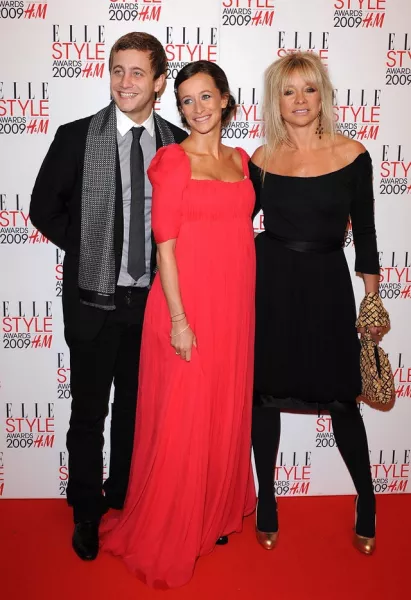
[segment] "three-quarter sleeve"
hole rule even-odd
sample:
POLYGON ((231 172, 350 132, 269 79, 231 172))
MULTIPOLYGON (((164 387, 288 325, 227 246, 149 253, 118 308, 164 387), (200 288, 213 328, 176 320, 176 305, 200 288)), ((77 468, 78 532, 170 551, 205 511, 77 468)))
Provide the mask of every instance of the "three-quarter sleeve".
POLYGON ((262 174, 262 170, 258 167, 250 160, 249 163, 249 169, 250 179, 253 185, 255 193, 255 205, 252 214, 253 219, 259 212, 262 208, 261 203, 261 196, 262 174))
POLYGON ((351 203, 350 212, 356 257, 355 264, 355 271, 367 274, 379 274, 379 260, 378 256, 374 215, 374 202, 372 168, 372 163, 369 153, 367 152, 357 157, 353 198, 351 203))
POLYGON ((182 214, 182 200, 184 190, 190 177, 190 168, 188 159, 183 150, 176 143, 159 149, 148 169, 148 176, 152 185, 152 228, 156 244, 177 238, 179 233, 182 214))

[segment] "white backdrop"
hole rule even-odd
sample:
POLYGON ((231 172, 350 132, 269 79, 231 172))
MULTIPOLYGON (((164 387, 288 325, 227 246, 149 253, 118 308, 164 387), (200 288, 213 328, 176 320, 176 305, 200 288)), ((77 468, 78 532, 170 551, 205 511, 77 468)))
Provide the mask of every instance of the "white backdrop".
MULTIPOLYGON (((0 164, 0 244, 1 258, 0 303, 0 498, 64 497, 67 479, 67 456, 65 438, 70 409, 69 354, 63 338, 61 299, 62 253, 35 230, 28 219, 30 195, 39 166, 60 124, 94 113, 109 102, 108 54, 115 39, 132 30, 143 30, 155 34, 165 46, 169 62, 168 87, 156 107, 164 117, 178 124, 173 95, 173 78, 184 63, 202 58, 217 61, 226 71, 239 105, 234 121, 223 133, 225 143, 243 146, 250 154, 262 141, 263 132, 260 113, 263 70, 279 56, 296 49, 317 51, 329 68, 335 89, 335 110, 341 132, 364 142, 373 159, 377 226, 381 268, 381 294, 392 319, 392 331, 384 338, 383 347, 389 352, 395 374, 397 397, 394 409, 385 413, 361 405, 368 432, 375 491, 383 493, 408 492, 411 439, 411 319, 411 249, 408 230, 411 216, 411 124, 409 117, 411 74, 411 0, 145 0, 135 1, 83 0, 40 2, 0 0, 0 164)), ((352 484, 337 450, 328 416, 285 415, 276 477, 280 496, 353 493, 352 484)), ((362 282, 352 273, 358 303, 363 295, 362 282)), ((347 237, 347 259, 353 267, 352 237, 347 237)), ((254 223, 257 231, 263 226, 259 215, 254 223)))

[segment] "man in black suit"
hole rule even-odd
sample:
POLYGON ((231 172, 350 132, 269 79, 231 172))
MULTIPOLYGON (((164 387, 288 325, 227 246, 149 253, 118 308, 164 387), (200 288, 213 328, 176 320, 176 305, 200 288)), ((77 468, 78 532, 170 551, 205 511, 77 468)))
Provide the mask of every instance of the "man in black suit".
POLYGON ((133 443, 141 336, 145 304, 155 269, 156 250, 151 230, 151 185, 147 177, 147 169, 157 149, 166 144, 183 141, 187 134, 153 112, 155 97, 165 84, 166 54, 160 42, 150 34, 133 32, 122 37, 112 47, 109 62, 112 103, 95 115, 59 127, 35 182, 30 209, 30 220, 48 239, 65 251, 63 281, 63 309, 66 340, 70 350, 72 409, 67 440, 69 455, 69 477, 67 499, 74 512, 73 548, 82 560, 93 560, 98 554, 98 528, 101 517, 108 508, 122 509, 127 489, 133 443), (109 476, 103 487, 103 430, 108 411, 110 390, 113 382, 115 390, 111 421, 111 451, 109 476))

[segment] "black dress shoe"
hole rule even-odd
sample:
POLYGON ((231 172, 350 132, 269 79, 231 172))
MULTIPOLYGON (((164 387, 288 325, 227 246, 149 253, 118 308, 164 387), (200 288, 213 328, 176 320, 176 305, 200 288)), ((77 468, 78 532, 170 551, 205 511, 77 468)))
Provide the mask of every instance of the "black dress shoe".
POLYGON ((99 548, 99 540, 98 535, 99 521, 83 521, 75 524, 72 540, 72 546, 77 555, 83 560, 93 560, 97 557, 99 548))
POLYGON ((217 539, 219 540, 216 541, 216 545, 224 545, 228 544, 228 540, 229 542, 228 536, 223 536, 217 539))

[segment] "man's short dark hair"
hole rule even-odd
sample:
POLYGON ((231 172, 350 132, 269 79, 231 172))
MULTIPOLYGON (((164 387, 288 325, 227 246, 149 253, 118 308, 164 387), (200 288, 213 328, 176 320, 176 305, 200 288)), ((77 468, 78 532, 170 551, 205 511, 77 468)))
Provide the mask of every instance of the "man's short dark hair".
POLYGON ((113 62, 114 54, 120 51, 131 49, 150 53, 150 58, 151 68, 155 79, 166 73, 167 61, 165 51, 159 40, 152 35, 144 32, 131 32, 119 38, 114 44, 111 49, 109 59, 109 69, 111 73, 113 62))

